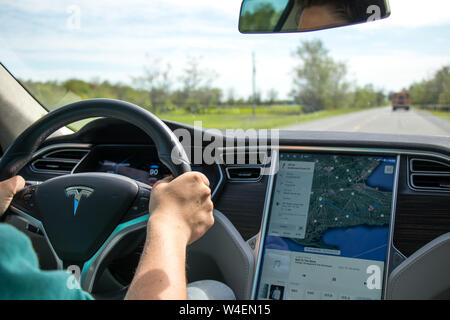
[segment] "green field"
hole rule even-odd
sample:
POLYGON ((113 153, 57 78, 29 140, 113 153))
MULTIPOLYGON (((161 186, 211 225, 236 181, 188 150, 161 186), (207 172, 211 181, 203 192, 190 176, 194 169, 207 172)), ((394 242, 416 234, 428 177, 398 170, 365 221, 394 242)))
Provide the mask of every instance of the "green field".
MULTIPOLYGON (((161 119, 175 121, 187 124, 193 125, 195 121, 202 121, 202 127, 206 128, 225 129, 266 129, 279 128, 300 123, 365 110, 356 108, 348 109, 329 110, 306 114, 301 113, 300 107, 296 106, 272 106, 268 107, 256 107, 256 117, 252 117, 252 108, 248 107, 238 108, 213 108, 199 114, 190 114, 183 110, 179 110, 171 113, 157 114, 161 119)), ((84 120, 73 124, 70 127, 75 130, 79 129, 91 120, 84 120)))
POLYGON ((430 110, 413 106, 413 108, 417 110, 424 111, 438 117, 448 120, 450 120, 450 112, 442 111, 430 110))
POLYGON ((446 119, 446 120, 450 120, 450 112, 438 111, 428 111, 435 116, 446 119))

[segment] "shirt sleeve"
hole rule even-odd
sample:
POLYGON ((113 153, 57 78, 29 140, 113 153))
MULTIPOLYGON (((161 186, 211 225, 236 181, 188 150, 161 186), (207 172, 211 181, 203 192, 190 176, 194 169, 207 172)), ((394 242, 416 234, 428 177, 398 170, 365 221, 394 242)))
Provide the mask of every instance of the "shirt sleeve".
POLYGON ((86 292, 73 286, 73 276, 65 271, 44 271, 40 269, 38 259, 30 240, 27 236, 11 225, 0 223, 0 300, 10 299, 11 300, 27 299, 38 300, 93 300, 92 296, 86 292))

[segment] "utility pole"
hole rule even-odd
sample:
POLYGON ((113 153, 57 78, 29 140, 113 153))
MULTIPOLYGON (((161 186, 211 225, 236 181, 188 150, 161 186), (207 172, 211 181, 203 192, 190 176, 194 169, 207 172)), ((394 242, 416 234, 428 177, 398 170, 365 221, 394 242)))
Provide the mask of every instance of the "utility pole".
POLYGON ((255 53, 253 50, 252 55, 253 68, 252 79, 252 86, 253 94, 252 115, 254 119, 256 115, 256 64, 255 57, 255 53))

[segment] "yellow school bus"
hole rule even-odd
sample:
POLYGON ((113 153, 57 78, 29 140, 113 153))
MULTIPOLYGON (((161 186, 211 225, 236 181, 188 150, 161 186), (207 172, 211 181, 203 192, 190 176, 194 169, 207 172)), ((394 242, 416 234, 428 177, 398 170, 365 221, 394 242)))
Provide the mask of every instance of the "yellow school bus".
POLYGON ((407 110, 407 112, 410 108, 410 95, 407 91, 403 91, 398 93, 393 94, 392 99, 392 105, 393 111, 395 111, 399 109, 407 110))

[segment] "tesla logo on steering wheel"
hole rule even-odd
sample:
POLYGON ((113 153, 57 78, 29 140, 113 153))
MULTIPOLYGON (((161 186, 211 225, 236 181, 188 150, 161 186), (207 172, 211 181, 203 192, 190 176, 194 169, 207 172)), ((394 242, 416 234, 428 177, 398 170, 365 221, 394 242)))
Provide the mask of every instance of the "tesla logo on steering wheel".
POLYGON ((74 196, 74 215, 75 217, 78 207, 78 206, 83 196, 87 198, 95 191, 92 188, 80 186, 73 186, 75 187, 70 187, 65 190, 67 197, 74 196))

